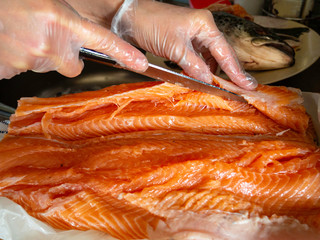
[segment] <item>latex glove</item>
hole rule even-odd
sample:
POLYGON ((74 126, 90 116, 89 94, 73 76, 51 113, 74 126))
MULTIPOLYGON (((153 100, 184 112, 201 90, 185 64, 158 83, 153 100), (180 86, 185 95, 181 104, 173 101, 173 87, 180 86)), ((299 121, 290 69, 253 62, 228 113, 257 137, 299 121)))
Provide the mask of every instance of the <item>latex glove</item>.
POLYGON ((69 4, 62 0, 1 0, 0 17, 0 79, 13 77, 15 75, 28 70, 32 70, 36 72, 44 72, 55 70, 68 77, 73 77, 79 74, 83 68, 83 63, 79 58, 79 50, 81 46, 93 49, 107 54, 122 64, 139 71, 144 71, 147 67, 147 59, 142 53, 132 46, 118 37, 109 30, 99 25, 81 17, 69 4))
POLYGON ((111 24, 113 17, 114 17, 121 6, 123 2, 123 0, 90 0, 90 5, 88 0, 64 0, 70 4, 81 16, 86 18, 93 22, 94 22, 109 29, 111 28, 111 24))
POLYGON ((193 9, 171 5, 163 3, 145 0, 125 0, 112 22, 112 31, 124 39, 156 55, 166 58, 179 64, 188 75, 211 84, 213 75, 210 70, 210 65, 214 66, 216 60, 222 69, 230 78, 234 82, 241 87, 247 89, 254 89, 257 85, 256 80, 242 69, 238 61, 235 53, 225 39, 223 35, 218 29, 210 12, 206 10, 193 9), (199 56, 203 56, 204 60, 199 56))

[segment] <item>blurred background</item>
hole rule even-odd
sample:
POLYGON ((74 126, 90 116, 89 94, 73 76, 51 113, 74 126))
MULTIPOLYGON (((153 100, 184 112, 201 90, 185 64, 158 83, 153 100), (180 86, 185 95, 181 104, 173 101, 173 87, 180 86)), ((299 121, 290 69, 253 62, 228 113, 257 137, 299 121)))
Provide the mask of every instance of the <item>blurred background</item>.
POLYGON ((176 5, 192 7, 197 8, 202 8, 206 7, 211 4, 216 3, 222 3, 239 4, 246 9, 247 12, 252 15, 265 15, 277 17, 281 17, 287 19, 297 21, 310 27, 316 31, 320 34, 320 0, 158 0, 158 1, 172 4, 176 5))

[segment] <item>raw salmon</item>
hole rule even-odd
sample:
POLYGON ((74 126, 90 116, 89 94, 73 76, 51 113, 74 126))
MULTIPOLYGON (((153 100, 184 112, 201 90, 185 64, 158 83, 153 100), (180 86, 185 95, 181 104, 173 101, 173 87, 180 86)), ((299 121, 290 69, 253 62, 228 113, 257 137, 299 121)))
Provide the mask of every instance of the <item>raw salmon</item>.
MULTIPOLYGON (((16 114, 12 116, 8 134, 0 143, 0 195, 11 199, 24 207, 29 214, 59 229, 100 230, 120 239, 134 239, 166 237, 186 231, 197 231, 217 238, 226 239, 227 235, 216 225, 229 224, 229 234, 239 231, 251 236, 245 239, 277 239, 274 231, 268 231, 264 238, 258 238, 256 234, 282 226, 292 230, 288 235, 296 237, 308 235, 310 240, 319 238, 320 222, 320 149, 315 143, 310 128, 310 120, 301 104, 302 100, 298 91, 281 87, 260 86, 256 92, 240 92, 249 103, 236 102, 161 82, 148 82, 114 86, 97 91, 81 93, 54 98, 24 98, 20 100, 16 114), (258 233, 251 228, 236 230, 235 218, 241 224, 245 221, 257 221, 258 233)), ((284 235, 276 233, 278 239, 295 239, 284 235)))
POLYGON ((115 86, 91 93, 81 93, 52 99, 26 98, 21 99, 16 114, 11 117, 11 123, 9 127, 9 133, 13 135, 34 135, 43 134, 48 137, 72 140, 103 136, 123 132, 129 132, 151 130, 161 130, 170 129, 174 130, 213 134, 242 134, 246 135, 269 134, 275 135, 281 133, 288 136, 295 136, 304 137, 309 123, 309 118, 301 104, 301 98, 298 93, 285 88, 265 86, 259 86, 257 96, 244 95, 250 104, 234 101, 229 101, 219 97, 189 90, 166 83, 154 82, 129 84, 115 86), (263 96, 263 100, 258 99, 263 96))

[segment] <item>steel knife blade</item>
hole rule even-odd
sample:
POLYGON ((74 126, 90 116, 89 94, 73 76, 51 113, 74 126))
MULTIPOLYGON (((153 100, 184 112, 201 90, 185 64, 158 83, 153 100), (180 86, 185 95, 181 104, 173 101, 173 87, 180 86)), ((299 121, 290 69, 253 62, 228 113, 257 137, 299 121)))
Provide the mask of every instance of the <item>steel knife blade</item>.
POLYGON ((194 90, 215 95, 226 98, 230 100, 234 100, 242 102, 247 102, 242 96, 222 88, 213 85, 196 79, 180 73, 156 65, 151 63, 148 64, 148 69, 144 72, 138 72, 126 68, 120 65, 109 56, 99 52, 90 49, 84 48, 80 48, 80 57, 85 59, 103 64, 114 67, 129 70, 148 77, 158 80, 167 82, 188 88, 194 90))

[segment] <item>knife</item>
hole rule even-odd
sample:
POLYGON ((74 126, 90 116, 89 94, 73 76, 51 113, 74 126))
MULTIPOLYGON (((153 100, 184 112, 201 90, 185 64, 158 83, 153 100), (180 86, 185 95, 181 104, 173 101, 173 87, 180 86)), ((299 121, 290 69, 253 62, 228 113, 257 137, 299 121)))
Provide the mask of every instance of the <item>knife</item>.
POLYGON ((92 61, 117 68, 129 70, 148 77, 158 80, 167 82, 188 88, 194 90, 215 95, 226 98, 230 100, 234 100, 242 102, 246 102, 246 100, 241 96, 225 89, 221 88, 205 82, 196 79, 176 72, 153 64, 149 63, 146 72, 140 72, 128 69, 120 65, 109 56, 99 52, 90 49, 84 48, 80 48, 80 57, 87 60, 92 61))

